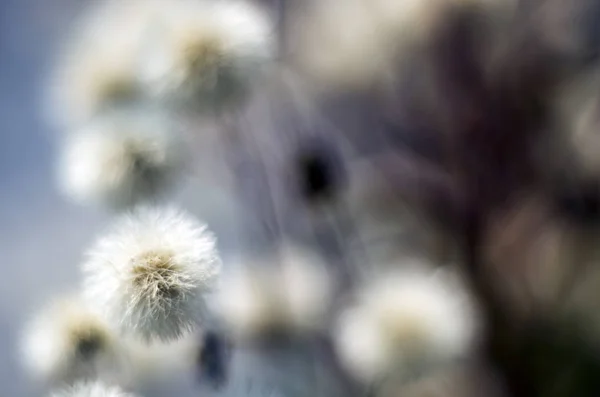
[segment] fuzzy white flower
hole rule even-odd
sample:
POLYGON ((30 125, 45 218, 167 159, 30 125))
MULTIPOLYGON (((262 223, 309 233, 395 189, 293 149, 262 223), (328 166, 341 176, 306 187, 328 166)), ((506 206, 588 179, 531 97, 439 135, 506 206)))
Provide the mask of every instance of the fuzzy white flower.
POLYGON ((185 168, 187 154, 182 133, 177 129, 174 121, 159 114, 141 113, 116 114, 110 117, 101 118, 78 133, 70 135, 66 139, 59 165, 59 175, 61 186, 67 195, 79 202, 97 202, 118 208, 127 207, 148 199, 159 198, 172 187, 185 168))
POLYGON ((141 52, 159 13, 159 0, 108 0, 93 5, 83 16, 71 33, 72 37, 66 44, 64 51, 60 53, 58 63, 51 78, 47 103, 51 118, 62 126, 72 128, 88 121, 103 111, 139 98, 142 92, 139 80, 139 67, 141 52))
POLYGON ((93 382, 80 382, 74 385, 55 392, 51 393, 50 397, 135 397, 134 394, 127 393, 118 387, 114 386, 109 386, 97 381, 93 382))
POLYGON ((260 270, 242 268, 232 271, 223 278, 222 286, 217 293, 216 298, 217 311, 235 334, 241 337, 246 336, 258 335, 264 326, 269 323, 274 312, 274 301, 270 294, 269 286, 265 279, 268 273, 262 274, 260 270))
POLYGON ((318 329, 323 323, 333 297, 334 287, 333 280, 324 263, 314 253, 291 246, 287 246, 279 249, 282 256, 281 277, 281 287, 283 291, 284 303, 290 323, 297 329, 301 331, 309 331, 318 329))
POLYGON ((331 277, 321 263, 312 256, 291 247, 285 247, 280 252, 281 256, 267 259, 261 266, 242 267, 233 271, 224 279, 216 298, 217 310, 237 337, 241 339, 251 339, 275 330, 281 330, 300 333, 318 330, 323 324, 333 292, 333 285, 331 277))
POLYGON ((479 329, 478 316, 474 305, 466 291, 453 274, 439 270, 434 273, 427 269, 412 265, 405 270, 383 275, 381 279, 368 284, 360 296, 359 302, 341 315, 334 334, 338 352, 342 361, 353 375, 366 382, 381 379, 392 373, 410 377, 463 357, 468 354, 476 343, 479 329))
POLYGON ((70 298, 63 298, 55 301, 41 311, 30 323, 25 330, 21 352, 24 365, 38 381, 50 384, 74 381, 78 379, 98 378, 121 379, 126 362, 118 342, 106 323, 78 299, 70 298))
POLYGON ((275 49, 272 23, 264 12, 255 5, 243 0, 224 1, 188 0, 181 0, 169 3, 169 7, 164 10, 163 26, 155 41, 155 45, 147 49, 142 76, 150 92, 157 97, 170 101, 199 103, 213 109, 228 105, 244 96, 264 70, 269 61, 273 58, 275 49))
POLYGON ((113 323, 125 333, 136 334, 147 340, 152 339, 173 340, 192 330, 202 319, 204 303, 203 295, 211 290, 219 274, 221 262, 216 249, 216 240, 203 224, 199 223, 187 213, 171 208, 161 209, 142 207, 118 219, 113 230, 93 247, 84 266, 84 291, 87 298, 113 323))

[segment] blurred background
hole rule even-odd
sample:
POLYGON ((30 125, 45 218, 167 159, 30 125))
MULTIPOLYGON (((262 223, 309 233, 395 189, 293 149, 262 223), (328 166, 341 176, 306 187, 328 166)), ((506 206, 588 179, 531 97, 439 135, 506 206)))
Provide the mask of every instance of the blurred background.
POLYGON ((8 395, 23 396, 32 394, 18 363, 18 334, 24 320, 36 303, 48 297, 57 286, 66 286, 78 276, 73 270, 80 256, 80 249, 102 223, 101 215, 75 208, 64 201, 55 190, 52 132, 42 117, 40 95, 52 56, 65 32, 64 28, 83 5, 81 1, 43 0, 26 1, 10 0, 0 3, 0 85, 1 175, 0 180, 3 204, 0 213, 2 224, 0 249, 6 260, 6 273, 1 282, 2 305, 1 322, 1 373, 4 392, 8 395))
MULTIPOLYGON (((598 49, 597 1, 581 0, 575 12, 559 0, 532 0, 487 2, 432 1, 405 19, 399 12, 387 21, 391 32, 380 33, 376 18, 389 16, 378 7, 371 20, 362 12, 376 3, 356 1, 342 10, 338 1, 314 1, 297 8, 299 19, 281 37, 281 55, 310 77, 295 80, 285 64, 273 74, 271 84, 264 84, 236 125, 219 120, 243 137, 231 147, 222 165, 229 180, 205 177, 214 170, 196 162, 199 171, 175 192, 174 201, 207 223, 218 238, 218 246, 226 264, 245 249, 260 251, 284 236, 308 246, 325 258, 340 285, 341 302, 334 300, 329 309, 337 315, 346 297, 376 276, 418 257, 423 263, 456 268, 456 275, 468 274, 476 299, 490 314, 491 343, 449 371, 454 384, 467 385, 468 393, 459 388, 455 395, 489 396, 491 391, 502 392, 496 371, 486 369, 491 361, 517 397, 526 396, 532 383, 544 384, 534 390, 555 390, 557 384, 597 386, 599 356, 592 346, 600 336, 597 308, 600 273, 596 269, 600 191, 597 182, 598 124, 597 79, 590 79, 589 110, 581 123, 578 103, 566 94, 564 111, 578 127, 564 126, 553 117, 555 88, 581 78, 587 87, 588 71, 597 69, 598 49), (572 311, 591 336, 580 351, 561 340, 580 340, 570 334, 572 311), (315 195, 298 188, 306 175, 326 187, 315 195), (560 368, 569 352, 574 363, 584 363, 571 373, 560 368), (556 340, 537 338, 553 328, 567 329, 556 340), (314 175, 304 156, 317 158, 314 175), (581 297, 576 293, 581 281, 590 282, 581 297), (589 140, 579 141, 577 128, 584 129, 589 140), (554 380, 561 373, 574 381, 554 380), (471 225, 471 216, 482 224, 471 225), (503 355, 506 346, 515 351, 503 355)), ((51 297, 74 289, 80 279, 79 265, 88 246, 105 230, 113 214, 99 206, 77 206, 58 192, 56 172, 57 134, 45 118, 42 107, 49 74, 75 19, 91 1, 75 0, 1 0, 0 13, 0 251, 5 272, 0 278, 0 380, 3 396, 39 396, 18 362, 20 331, 32 314, 51 297)), ((347 396, 342 387, 360 390, 340 369, 329 344, 318 337, 309 341, 291 340, 237 350, 230 367, 232 379, 220 392, 197 384, 199 374, 185 373, 149 384, 144 397, 201 395, 315 397, 347 396), (270 382, 285 384, 283 393, 270 382)), ((216 147, 220 136, 198 134, 199 149, 216 147)), ((447 312, 428 325, 444 339, 447 312)), ((379 0, 378 4, 395 8, 411 2, 379 0)), ((478 323, 481 319, 468 313, 456 322, 478 323)), ((570 395, 566 388, 543 397, 570 395)), ((442 393, 426 395, 451 395, 442 381, 442 393)), ((464 292, 455 288, 452 297, 464 292)))
MULTIPOLYGON (((19 332, 25 322, 40 304, 58 293, 71 291, 79 278, 78 266, 82 259, 84 250, 107 225, 109 214, 99 209, 74 205, 60 195, 56 186, 56 131, 52 131, 42 111, 42 97, 51 67, 73 20, 85 7, 88 2, 77 0, 8 0, 0 2, 0 189, 2 200, 0 207, 0 245, 5 273, 0 279, 0 381, 3 396, 26 396, 39 395, 22 371, 18 360, 19 332)), ((178 200, 210 226, 219 237, 219 245, 223 251, 235 243, 234 212, 217 188, 212 189, 194 181, 179 194, 178 200)), ((157 390, 155 395, 167 395, 165 391, 157 390)))

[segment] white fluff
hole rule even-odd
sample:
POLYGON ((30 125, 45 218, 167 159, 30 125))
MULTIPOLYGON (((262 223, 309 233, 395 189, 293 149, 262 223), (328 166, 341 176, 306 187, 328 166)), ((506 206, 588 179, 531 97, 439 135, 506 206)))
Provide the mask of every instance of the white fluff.
POLYGON ((55 300, 42 310, 28 325, 23 335, 22 354, 23 363, 35 379, 44 383, 53 384, 91 378, 121 379, 124 373, 126 363, 118 342, 106 323, 79 300, 72 298, 55 300))
POLYGON ((364 381, 379 380, 392 373, 402 376, 412 376, 463 357, 471 351, 477 339, 479 328, 478 318, 474 304, 454 275, 441 270, 434 273, 425 268, 412 266, 404 270, 382 275, 381 279, 375 280, 366 286, 357 303, 341 315, 334 333, 338 353, 342 361, 353 375, 364 381))
POLYGON ((162 23, 162 29, 158 30, 153 45, 148 47, 142 70, 142 77, 151 93, 161 99, 199 103, 213 109, 227 105, 240 98, 255 82, 274 55, 275 47, 272 22, 264 12, 255 5, 243 0, 224 1, 188 0, 173 1, 165 8, 162 23))
POLYGON ((50 397, 135 397, 135 395, 125 392, 117 386, 109 386, 97 381, 94 382, 81 382, 74 385, 55 392, 51 393, 50 397))
POLYGON ((176 339, 195 328, 202 318, 204 302, 203 295, 212 289, 220 270, 221 262, 216 249, 216 240, 203 224, 199 223, 187 213, 171 208, 154 208, 142 207, 118 219, 112 231, 98 241, 89 254, 84 266, 84 290, 87 298, 113 323, 125 333, 138 335, 147 340, 152 339, 171 340, 176 339))
POLYGON ((279 252, 282 256, 268 259, 265 263, 237 269, 225 278, 216 298, 217 309, 236 337, 243 339, 252 339, 272 330, 282 330, 301 333, 315 331, 323 326, 333 291, 333 284, 330 276, 319 261, 303 252, 288 247, 279 252))
POLYGON ((161 1, 155 0, 110 0, 97 3, 86 12, 73 30, 64 51, 60 53, 57 65, 52 75, 47 100, 51 118, 62 127, 72 128, 82 125, 105 110, 138 98, 141 93, 139 77, 139 67, 141 52, 159 13, 161 1))
POLYGON ((182 132, 178 130, 174 121, 159 114, 141 113, 118 114, 100 119, 86 127, 78 133, 66 137, 59 165, 59 179, 64 192, 76 201, 84 203, 100 203, 117 208, 121 208, 131 206, 141 201, 159 198, 172 187, 185 170, 187 153, 182 132))
POLYGON ((323 322, 333 295, 333 286, 331 277, 325 266, 315 255, 290 247, 286 247, 282 250, 283 260, 280 288, 283 288, 284 304, 292 325, 301 330, 313 330, 318 328, 323 322))

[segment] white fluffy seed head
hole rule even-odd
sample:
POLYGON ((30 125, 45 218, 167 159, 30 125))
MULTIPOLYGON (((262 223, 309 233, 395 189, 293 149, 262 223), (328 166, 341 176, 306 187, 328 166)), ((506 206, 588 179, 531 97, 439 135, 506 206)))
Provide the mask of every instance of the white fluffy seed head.
POLYGON ((289 321, 295 328, 301 331, 309 331, 318 329, 323 325, 324 317, 328 309, 333 293, 333 281, 325 266, 316 256, 295 247, 288 246, 282 249, 281 281, 280 285, 289 321))
POLYGON ((241 268, 232 271, 224 277, 221 287, 217 293, 216 298, 217 311, 235 336, 240 339, 257 335, 270 323, 275 311, 273 299, 270 295, 269 283, 266 282, 268 274, 263 274, 260 270, 241 268))
POLYGON ((362 381, 373 381, 394 373, 404 376, 411 376, 466 356, 476 344, 479 328, 477 310, 456 275, 446 270, 433 271, 412 266, 404 270, 384 275, 366 286, 356 305, 341 315, 335 331, 335 338, 340 357, 351 373, 362 381))
POLYGON ((95 380, 94 382, 79 382, 74 385, 51 393, 49 397, 137 397, 133 394, 127 393, 120 388, 115 386, 110 386, 95 380))
POLYGON ((381 336, 381 332, 373 315, 366 310, 358 308, 345 311, 340 317, 338 323, 338 327, 335 331, 335 341, 339 356, 345 366, 353 375, 362 380, 367 381, 373 380, 388 370, 390 357, 389 346, 386 340, 381 336))
POLYGON ((266 263, 240 268, 233 271, 224 279, 216 298, 217 309, 236 337, 242 340, 256 338, 273 331, 282 331, 294 333, 305 333, 319 330, 323 325, 332 295, 333 289, 332 279, 320 262, 313 257, 294 248, 287 247, 280 251, 281 255, 274 258, 269 258, 266 263))
POLYGON ((84 282, 85 295, 107 318, 125 333, 138 335, 147 340, 153 339, 170 340, 176 339, 193 329, 202 319, 204 304, 204 294, 212 289, 220 271, 221 263, 216 248, 216 240, 206 227, 184 212, 171 208, 158 208, 140 207, 118 219, 111 232, 99 240, 90 252, 83 268, 85 277, 84 282))
POLYGON ((106 323, 81 301, 74 298, 65 298, 54 301, 41 311, 27 326, 22 343, 22 354, 23 364, 37 381, 49 384, 69 383, 79 379, 102 378, 114 380, 122 378, 126 363, 118 342, 106 323))
POLYGON ((225 1, 181 0, 171 3, 165 8, 162 20, 162 29, 158 30, 154 45, 147 48, 146 57, 142 71, 142 78, 151 93, 159 98, 178 103, 187 102, 199 103, 213 109, 232 104, 246 95, 274 56, 275 46, 272 23, 267 15, 255 5, 243 0, 225 1))
POLYGON ((76 201, 84 203, 100 203, 119 209, 131 206, 143 201, 161 198, 186 170, 186 150, 182 132, 176 128, 176 123, 169 118, 161 115, 142 112, 115 115, 99 119, 77 133, 66 137, 59 165, 59 179, 64 192, 76 201))
POLYGON ((158 0, 131 0, 127 1, 109 0, 89 8, 73 30, 64 50, 60 55, 55 69, 51 77, 48 98, 49 116, 62 127, 74 128, 81 125, 105 110, 139 98, 142 90, 139 79, 139 59, 146 40, 158 15, 158 0))

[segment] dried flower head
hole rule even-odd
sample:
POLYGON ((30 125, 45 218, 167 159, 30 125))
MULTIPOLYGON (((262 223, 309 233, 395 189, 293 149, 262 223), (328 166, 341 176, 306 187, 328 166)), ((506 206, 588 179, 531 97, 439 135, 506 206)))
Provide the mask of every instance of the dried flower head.
POLYGON ((79 202, 99 202, 115 208, 129 207, 141 201, 162 197, 184 171, 186 153, 183 136, 170 119, 160 115, 142 114, 122 114, 99 119, 78 133, 67 137, 59 166, 60 181, 66 194, 79 202))
POLYGON ((50 384, 74 381, 78 379, 101 378, 108 378, 113 379, 118 376, 122 376, 125 363, 118 343, 109 327, 101 318, 82 302, 74 298, 55 300, 34 318, 25 330, 22 348, 23 360, 25 365, 37 380, 50 384))
POLYGON ((138 99, 141 95, 141 88, 139 82, 139 60, 148 32, 156 19, 159 1, 147 0, 120 1, 110 0, 95 5, 88 10, 73 31, 64 51, 60 56, 50 83, 48 101, 50 116, 62 126, 70 128, 81 125, 104 111, 138 99))
POLYGON ((172 3, 164 11, 162 30, 154 45, 146 51, 147 60, 141 74, 151 93, 163 99, 199 103, 213 109, 240 99, 253 84, 265 65, 274 55, 274 41, 271 23, 268 17, 256 6, 242 0, 209 2, 184 0, 172 3))
POLYGON ((216 299, 219 312, 237 338, 250 339, 262 336, 271 332, 278 331, 303 333, 317 330, 323 325, 332 295, 333 287, 331 277, 317 259, 294 248, 287 247, 280 250, 281 256, 267 259, 267 265, 244 267, 231 272, 224 280, 216 299))
POLYGON ((335 332, 336 343, 340 357, 351 373, 364 381, 380 380, 387 375, 413 376, 437 366, 465 356, 472 348, 478 334, 478 321, 477 314, 462 286, 449 274, 442 270, 432 273, 427 269, 414 266, 393 274, 388 274, 366 286, 357 305, 342 314, 335 332))
POLYGON ((195 327, 201 320, 204 303, 203 295, 211 290, 219 273, 221 262, 215 247, 216 241, 205 225, 200 224, 187 213, 171 208, 154 208, 142 207, 124 215, 116 221, 112 232, 100 239, 90 252, 84 267, 85 278, 84 282, 86 297, 125 333, 134 333, 147 340, 151 339, 172 340, 178 338, 195 327))
POLYGON ((109 386, 97 381, 93 382, 80 382, 74 385, 55 392, 51 393, 50 397, 136 397, 133 394, 127 393, 118 387, 114 386, 109 386))

